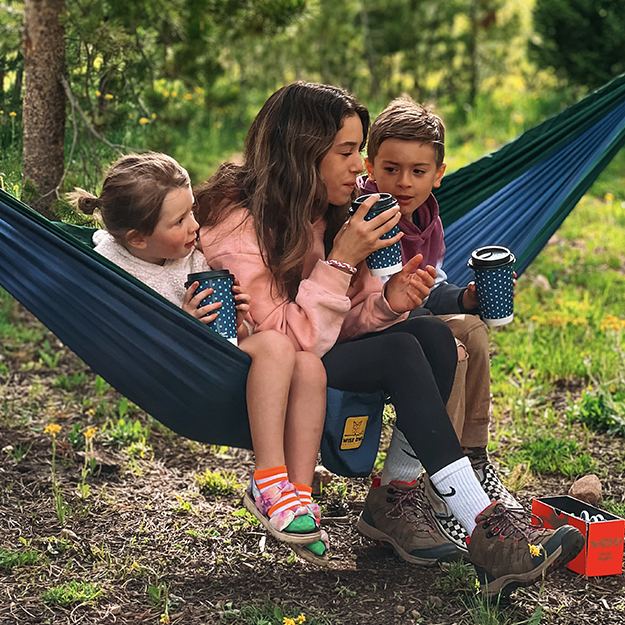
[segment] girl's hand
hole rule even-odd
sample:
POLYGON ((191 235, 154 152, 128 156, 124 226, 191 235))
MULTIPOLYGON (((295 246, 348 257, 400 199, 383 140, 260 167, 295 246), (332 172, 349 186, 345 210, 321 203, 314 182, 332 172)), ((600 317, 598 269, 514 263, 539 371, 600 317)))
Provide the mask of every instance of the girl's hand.
POLYGON ((435 268, 429 265, 424 269, 419 268, 424 256, 418 254, 405 264, 401 271, 393 275, 386 284, 384 292, 387 301, 392 310, 398 313, 408 312, 422 305, 423 301, 429 294, 431 289, 434 284, 437 273, 435 268))
POLYGON ((235 279, 232 289, 234 296, 236 308, 236 324, 238 330, 243 324, 243 322, 249 312, 250 306, 251 296, 244 292, 237 279, 235 279))
POLYGON ((327 258, 341 261, 356 266, 374 251, 387 247, 399 241, 403 236, 401 232, 389 239, 382 240, 379 238, 395 227, 400 220, 401 214, 398 206, 382 211, 379 215, 366 222, 364 218, 370 209, 379 199, 379 194, 374 194, 364 202, 358 209, 345 223, 334 239, 333 246, 327 258))
POLYGON ((195 281, 188 288, 183 299, 182 309, 205 324, 209 324, 215 320, 219 314, 218 309, 222 307, 222 302, 215 302, 198 308, 202 300, 213 292, 211 288, 203 290, 195 294, 195 292, 199 286, 199 282, 195 281))

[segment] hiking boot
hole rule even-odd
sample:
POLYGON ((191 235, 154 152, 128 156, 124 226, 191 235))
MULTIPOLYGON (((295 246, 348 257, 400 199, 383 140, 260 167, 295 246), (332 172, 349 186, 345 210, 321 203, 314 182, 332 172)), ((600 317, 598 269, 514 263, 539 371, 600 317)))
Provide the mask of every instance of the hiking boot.
POLYGON ((423 566, 431 566, 437 563, 457 561, 462 558, 462 553, 456 545, 446 540, 439 531, 433 517, 423 487, 424 475, 411 483, 392 481, 389 484, 371 488, 365 501, 364 508, 357 523, 357 529, 364 535, 375 540, 383 541, 391 545, 400 558, 411 563, 423 566))
POLYGON ((503 592, 506 595, 519 586, 528 586, 542 577, 548 569, 566 564, 580 552, 584 545, 584 538, 577 529, 569 525, 565 525, 553 530, 531 525, 522 511, 508 509, 499 502, 494 502, 476 517, 476 527, 473 532, 469 544, 469 557, 475 568, 484 594, 489 597, 503 592))
POLYGON ((432 514, 438 530, 445 540, 454 544, 466 559, 468 555, 467 547, 468 535, 465 529, 452 513, 444 499, 440 496, 431 482, 428 476, 424 476, 424 487, 426 496, 430 505, 432 514))
POLYGON ((486 448, 464 448, 465 454, 469 459, 476 475, 483 489, 491 501, 498 501, 509 509, 523 510, 522 506, 506 488, 498 477, 496 469, 490 461, 488 457, 486 448))

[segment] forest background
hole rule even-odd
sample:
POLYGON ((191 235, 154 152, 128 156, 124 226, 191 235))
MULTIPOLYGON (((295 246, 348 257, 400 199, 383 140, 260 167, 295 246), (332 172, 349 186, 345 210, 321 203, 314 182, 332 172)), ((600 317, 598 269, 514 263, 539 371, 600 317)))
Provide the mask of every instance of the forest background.
MULTIPOLYGON (((393 97, 405 93, 431 104, 446 120, 448 172, 454 170, 505 143, 625 71, 625 2, 621 0, 239 0, 29 1, 0 1, 0 187, 52 216, 79 223, 87 219, 72 212, 62 196, 75 185, 96 191, 104 168, 123 151, 153 149, 170 153, 189 169, 194 183, 204 180, 222 160, 237 156, 252 118, 271 91, 295 78, 327 82, 349 88, 376 114, 393 97)), ((0 290, 0 573, 0 623, 239 623, 263 625, 355 623, 520 625, 625 622, 623 577, 585 578, 563 571, 536 588, 517 591, 510 606, 490 606, 478 598, 471 568, 462 564, 447 571, 414 569, 358 535, 354 528, 369 481, 333 478, 319 498, 333 541, 333 565, 326 571, 313 570, 285 547, 266 538, 239 503, 252 460, 249 452, 195 443, 173 435, 94 374, 5 291, 0 290)), ((492 335, 493 424, 489 450, 509 488, 529 507, 532 496, 564 493, 575 478, 594 471, 603 483, 605 509, 625 517, 625 150, 621 150, 516 286, 515 323, 492 335)), ((393 415, 386 411, 385 438, 393 415)), ((384 444, 375 467, 384 461, 384 444)))

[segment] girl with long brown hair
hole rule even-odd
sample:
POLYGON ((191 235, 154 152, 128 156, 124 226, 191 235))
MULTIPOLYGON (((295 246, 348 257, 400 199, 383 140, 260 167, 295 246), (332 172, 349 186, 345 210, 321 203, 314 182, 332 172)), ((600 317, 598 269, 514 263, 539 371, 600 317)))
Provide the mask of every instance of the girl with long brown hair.
MULTIPOLYGON (((454 374, 457 354, 452 334, 439 319, 406 319, 408 312, 423 302, 435 280, 430 270, 417 269, 423 257, 417 255, 384 285, 369 272, 363 260, 373 251, 395 243, 401 236, 380 240, 399 220, 400 212, 389 209, 367 222, 364 217, 377 198, 373 196, 348 218, 348 208, 362 164, 360 150, 364 147, 369 121, 368 112, 347 92, 331 86, 299 82, 281 88, 266 101, 249 130, 242 165, 226 164, 196 192, 202 246, 208 262, 214 267, 231 269, 251 290, 250 315, 258 328, 278 330, 289 337, 297 349, 322 355, 329 386, 352 391, 385 390, 395 407, 398 426, 423 463, 434 486, 471 537, 469 556, 490 594, 538 580, 549 566, 572 559, 583 545, 580 533, 569 525, 554 531, 534 527, 519 514, 487 498, 461 449, 445 409, 454 374)), ((414 540, 410 555, 420 563, 458 558, 455 548, 443 543, 433 544, 429 528, 413 528, 414 540)), ((390 520, 410 512, 411 495, 399 485, 390 501, 383 502, 390 520)), ((408 517, 400 531, 411 531, 408 517)))

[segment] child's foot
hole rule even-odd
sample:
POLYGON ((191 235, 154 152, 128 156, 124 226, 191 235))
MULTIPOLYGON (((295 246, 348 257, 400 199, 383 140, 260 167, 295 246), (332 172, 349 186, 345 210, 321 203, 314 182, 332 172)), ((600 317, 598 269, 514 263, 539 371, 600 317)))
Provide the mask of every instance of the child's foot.
POLYGON ((507 509, 523 510, 522 506, 506 488, 501 481, 494 466, 490 461, 486 449, 482 447, 475 447, 473 448, 464 448, 463 451, 470 461, 473 469, 483 489, 491 501, 500 501, 507 509))
POLYGON ((327 566, 330 560, 328 556, 329 552, 329 538, 327 533, 323 530, 321 530, 321 539, 312 543, 304 545, 291 545, 291 547, 298 556, 307 561, 318 566, 327 566))
POLYGON ((500 502, 494 502, 476 517, 476 526, 471 536, 469 547, 469 557, 475 568, 484 594, 489 597, 501 593, 508 594, 517 587, 530 585, 542 578, 549 568, 553 568, 566 564, 580 552, 584 545, 584 538, 578 530, 568 524, 553 530, 531 525, 522 511, 506 509, 500 502))
POLYGON ((279 540, 293 544, 307 544, 319 540, 321 535, 315 519, 306 506, 302 506, 294 486, 288 480, 285 466, 273 468, 255 471, 251 483, 251 489, 245 493, 243 501, 245 506, 263 525, 273 536, 279 540))

